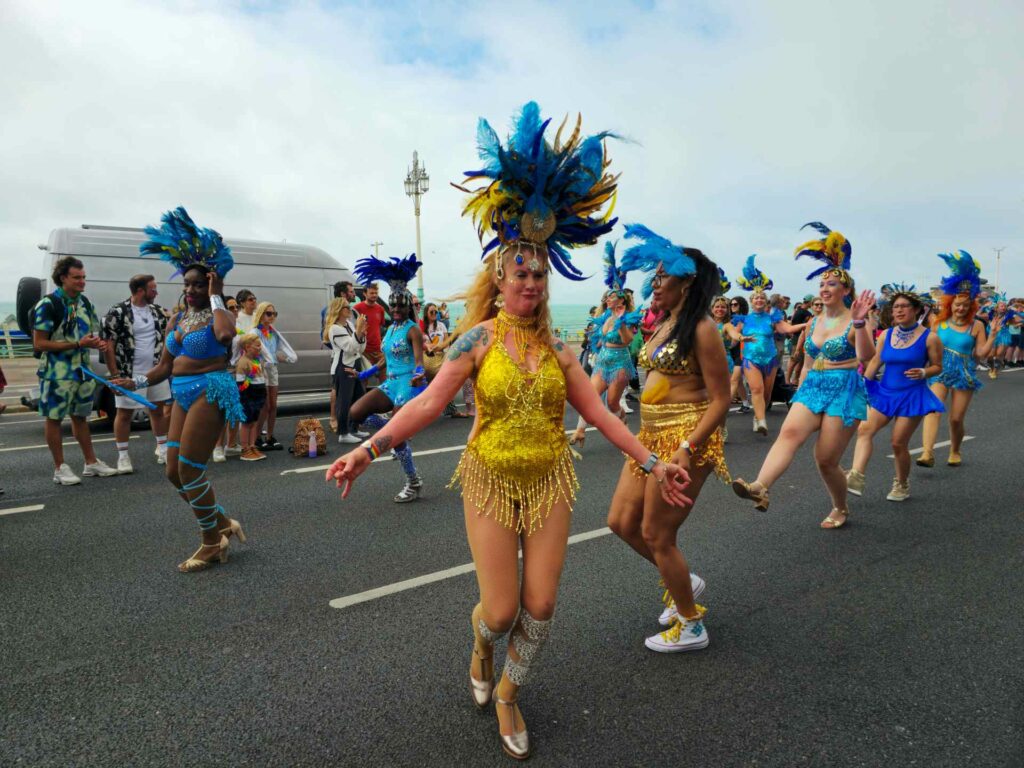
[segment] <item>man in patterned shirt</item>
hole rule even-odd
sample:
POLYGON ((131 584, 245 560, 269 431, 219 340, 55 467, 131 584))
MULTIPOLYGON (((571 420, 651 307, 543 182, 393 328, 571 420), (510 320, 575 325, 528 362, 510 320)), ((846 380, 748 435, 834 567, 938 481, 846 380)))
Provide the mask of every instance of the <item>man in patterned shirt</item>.
MULTIPOLYGON (((102 337, 108 342, 105 358, 112 378, 131 378, 136 373, 145 374, 156 365, 162 354, 168 319, 163 309, 154 303, 158 293, 156 281, 153 275, 139 274, 129 280, 130 298, 111 307, 103 321, 102 337)), ((136 393, 158 405, 157 409, 149 412, 150 423, 156 440, 156 457, 159 464, 166 464, 166 439, 169 417, 169 404, 172 399, 168 380, 148 388, 137 389, 136 393)), ((119 395, 114 398, 117 412, 114 421, 114 432, 118 456, 117 470, 121 474, 131 474, 133 469, 128 450, 132 416, 135 411, 144 407, 135 400, 119 395)))
POLYGON ((54 482, 61 485, 73 485, 81 482, 64 460, 61 422, 70 416, 73 434, 85 457, 83 476, 105 477, 117 474, 116 470, 97 459, 93 448, 87 419, 92 410, 96 382, 86 378, 80 369, 89 365, 89 349, 96 349, 105 353, 107 344, 97 335, 101 325, 92 305, 84 295, 85 273, 83 263, 75 257, 67 256, 57 260, 52 276, 58 289, 40 300, 33 309, 33 347, 40 360, 37 374, 40 380, 39 412, 45 419, 45 437, 55 465, 54 482))

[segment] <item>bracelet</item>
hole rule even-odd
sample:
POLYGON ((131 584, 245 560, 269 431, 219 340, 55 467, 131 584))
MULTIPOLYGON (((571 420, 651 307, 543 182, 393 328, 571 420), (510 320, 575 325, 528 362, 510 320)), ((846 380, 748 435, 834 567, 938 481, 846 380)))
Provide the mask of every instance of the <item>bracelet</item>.
POLYGON ((227 311, 224 301, 222 296, 215 294, 210 297, 211 308, 215 310, 219 309, 220 310, 227 311))
POLYGON ((424 375, 424 366, 419 365, 414 368, 413 375, 415 377, 424 375))
POLYGON ((852 326, 856 329, 864 328, 866 325, 866 320, 861 320, 859 321, 853 321, 852 326))
POLYGON ((371 462, 377 459, 381 454, 381 450, 368 440, 362 444, 362 446, 369 454, 371 462))
POLYGON ((640 465, 640 469, 646 474, 650 474, 660 460, 657 454, 651 453, 646 462, 642 465, 640 465))
POLYGON ((149 384, 148 377, 144 374, 135 374, 132 378, 133 383, 136 389, 144 388, 148 388, 149 384))

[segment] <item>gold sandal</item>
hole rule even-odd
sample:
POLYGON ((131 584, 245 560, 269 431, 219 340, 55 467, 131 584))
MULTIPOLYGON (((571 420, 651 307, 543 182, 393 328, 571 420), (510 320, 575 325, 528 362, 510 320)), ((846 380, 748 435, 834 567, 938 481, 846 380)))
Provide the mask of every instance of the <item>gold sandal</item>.
POLYGON ((499 735, 504 752, 509 756, 517 760, 526 760, 530 755, 530 745, 528 732, 517 704, 517 699, 507 701, 498 696, 496 689, 493 698, 496 705, 511 707, 513 718, 513 733, 509 735, 500 734, 500 717, 499 721, 499 735), (517 713, 519 720, 523 722, 523 731, 514 731, 516 725, 517 713))
POLYGON ((748 483, 740 478, 736 478, 732 484, 732 488, 736 495, 742 498, 754 501, 755 510, 763 511, 767 511, 770 503, 768 490, 755 481, 754 483, 748 483), (759 490, 754 490, 755 485, 759 486, 759 490))
POLYGON ((923 453, 916 461, 917 466, 932 468, 930 467, 934 467, 935 462, 933 454, 928 454, 923 453))
POLYGON ((849 510, 840 510, 836 508, 833 508, 825 519, 821 522, 820 526, 822 529, 831 530, 838 529, 847 523, 849 515, 849 510), (837 520, 832 517, 832 515, 838 513, 845 515, 842 520, 837 520))
POLYGON ((586 434, 584 430, 577 429, 573 433, 569 440, 569 446, 578 445, 582 448, 584 446, 586 434))
POLYGON ((227 562, 228 558, 228 539, 222 535, 219 544, 201 544, 200 548, 189 558, 178 566, 178 570, 183 573, 197 572, 210 567, 216 562, 223 564, 227 562), (211 548, 218 548, 219 550, 216 556, 208 560, 198 559, 198 555, 205 549, 211 548))
POLYGON ((237 520, 228 518, 229 526, 218 531, 228 542, 232 536, 237 537, 240 542, 245 543, 247 538, 240 524, 237 520))

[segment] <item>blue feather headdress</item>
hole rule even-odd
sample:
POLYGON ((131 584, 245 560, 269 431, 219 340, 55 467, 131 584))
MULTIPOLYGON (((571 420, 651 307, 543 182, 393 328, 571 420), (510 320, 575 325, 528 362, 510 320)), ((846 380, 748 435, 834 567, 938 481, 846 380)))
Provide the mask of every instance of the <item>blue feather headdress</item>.
POLYGON ((221 235, 214 230, 197 227, 183 206, 163 214, 160 228, 148 226, 143 231, 150 239, 140 244, 139 251, 142 256, 157 256, 173 265, 176 269, 171 278, 184 273, 189 267, 197 265, 213 271, 222 278, 231 270, 234 264, 230 248, 224 244, 221 235))
POLYGON ((952 253, 938 253, 939 258, 943 259, 950 269, 952 273, 941 280, 940 286, 944 294, 954 296, 961 294, 968 294, 973 301, 981 291, 980 272, 980 266, 970 254, 962 249, 952 253))
POLYGON ((684 248, 655 233, 642 224, 628 224, 625 228, 625 238, 630 239, 638 239, 643 241, 632 246, 624 253, 620 263, 621 268, 626 271, 638 270, 649 273, 642 288, 642 295, 645 300, 650 298, 652 291, 652 281, 658 265, 662 264, 666 273, 681 278, 687 277, 695 274, 697 270, 695 260, 685 253, 684 248))
POLYGON ((379 281, 385 282, 389 285, 392 297, 398 298, 404 295, 410 295, 406 285, 416 276, 421 263, 413 253, 403 258, 394 257, 387 260, 379 259, 372 256, 359 260, 355 263, 353 271, 358 279, 363 285, 379 281))
POLYGON ((847 285, 853 285, 848 272, 851 263, 852 247, 848 240, 840 232, 831 230, 821 222, 812 222, 802 225, 801 230, 810 226, 824 236, 820 239, 807 242, 795 249, 796 258, 808 256, 822 263, 820 267, 809 274, 806 279, 811 280, 824 273, 831 271, 835 271, 847 285))
POLYGON ((522 242, 545 245, 551 267, 570 280, 581 280, 586 278, 571 262, 569 249, 596 244, 600 237, 610 232, 617 220, 609 218, 613 207, 618 176, 606 173, 608 164, 603 141, 615 134, 604 132, 585 138, 581 137, 581 117, 577 118, 575 129, 563 145, 561 138, 566 120, 556 133, 553 145, 543 137, 551 119, 541 121, 539 105, 530 101, 522 109, 514 124, 506 147, 502 146, 497 134, 485 119, 480 118, 477 131, 478 154, 483 163, 480 169, 465 172, 464 184, 483 183, 474 189, 452 184, 458 189, 472 195, 462 213, 472 215, 483 249, 482 258, 497 247, 522 242), (606 204, 610 204, 608 211, 600 214, 606 204), (487 233, 493 233, 493 237, 485 242, 487 233))
POLYGON ((617 244, 610 241, 606 241, 605 246, 605 251, 603 259, 604 271, 604 280, 605 284, 610 290, 622 292, 625 286, 628 272, 616 264, 616 260, 615 253, 617 244))
POLYGON ((719 276, 720 292, 723 296, 731 289, 732 285, 722 267, 718 267, 719 276))
POLYGON ((741 275, 737 277, 737 281, 741 288, 748 291, 757 292, 762 292, 770 290, 774 287, 773 281, 755 265, 756 254, 752 254, 747 259, 744 265, 741 275))
POLYGON ((934 301, 931 295, 926 292, 921 292, 916 289, 916 285, 901 282, 899 283, 889 283, 882 285, 881 290, 882 295, 886 297, 885 303, 892 303, 900 294, 911 298, 915 298, 926 306, 930 306, 934 305, 934 301))

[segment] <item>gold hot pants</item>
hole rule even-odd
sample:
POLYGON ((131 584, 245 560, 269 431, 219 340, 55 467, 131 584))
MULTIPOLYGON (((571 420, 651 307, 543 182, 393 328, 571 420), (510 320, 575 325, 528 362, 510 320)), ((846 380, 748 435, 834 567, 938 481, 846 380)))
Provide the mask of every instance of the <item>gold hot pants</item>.
MULTIPOLYGON (((708 401, 692 403, 652 404, 641 404, 641 427, 638 438, 643 445, 665 461, 669 461, 681 444, 694 430, 708 408, 708 401)), ((690 462, 691 467, 710 465, 718 477, 727 484, 731 481, 724 453, 724 437, 722 428, 718 427, 704 443, 694 447, 690 462)), ((646 477, 639 464, 631 458, 628 464, 636 477, 646 477)))

